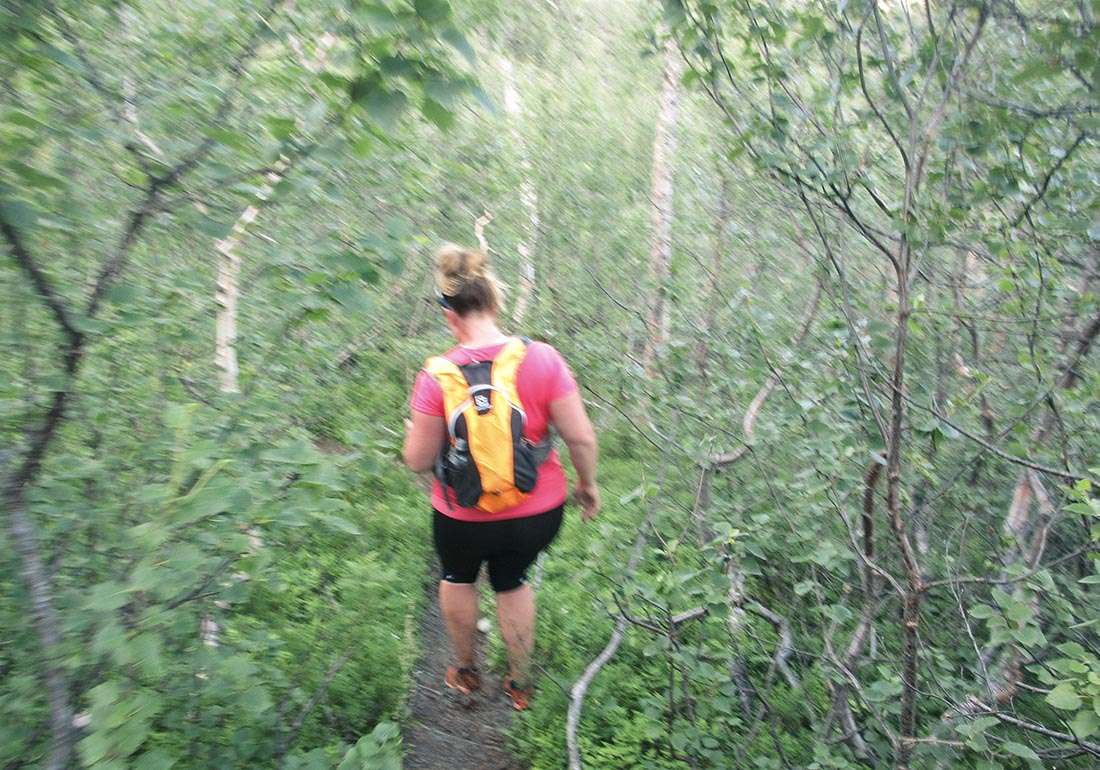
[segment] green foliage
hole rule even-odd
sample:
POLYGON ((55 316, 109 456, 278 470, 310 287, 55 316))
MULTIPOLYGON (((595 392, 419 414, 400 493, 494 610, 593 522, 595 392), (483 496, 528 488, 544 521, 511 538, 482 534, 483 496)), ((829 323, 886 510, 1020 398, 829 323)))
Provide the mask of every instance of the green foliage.
POLYGON ((384 722, 377 725, 370 734, 364 736, 346 753, 336 770, 401 770, 400 739, 399 727, 392 723, 384 722))
MULTIPOLYGON (((534 769, 561 768, 569 686, 604 646, 620 612, 637 621, 588 692, 578 737, 586 767, 882 767, 895 761, 907 651, 898 603, 907 588, 902 536, 922 566, 914 767, 1087 767, 1088 758, 1051 759, 1100 734, 1100 661, 1096 658, 1099 386, 1086 334, 1096 316, 1098 33, 1095 3, 929 5, 919 13, 872 2, 454 3, 424 0, 147 3, 12 3, 0 13, 0 221, 43 269, 29 272, 6 229, 0 271, 0 446, 4 485, 60 393, 66 409, 23 500, 50 584, 61 642, 45 651, 19 549, 0 564, 0 765, 41 765, 49 748, 46 665, 57 660, 77 717, 76 760, 87 767, 397 768, 431 547, 423 492, 397 462, 409 388, 420 361, 447 343, 431 300, 426 255, 439 240, 471 242, 474 219, 490 211, 486 235, 512 311, 532 222, 520 191, 537 191, 536 293, 521 331, 556 344, 577 375, 600 435, 605 512, 590 526, 571 518, 541 566, 537 699, 514 723, 510 745, 534 769), (664 34, 673 34, 689 64, 681 82, 669 281, 659 287, 647 273, 654 132, 664 34), (221 392, 213 359, 217 242, 234 236, 241 267, 238 318, 239 392, 221 392), (901 331, 905 338, 896 496, 887 493, 891 377, 901 331), (670 305, 670 337, 648 374, 639 359, 658 291, 670 305), (524 106, 518 120, 501 110, 500 56, 509 57, 524 106), (1022 462, 1084 479, 1037 471, 1041 483, 1017 509, 1022 462), (120 254, 96 310, 87 312, 96 277, 120 254), (740 460, 703 475, 713 455, 742 448, 740 460), (84 341, 75 374, 65 368, 72 337, 84 341), (867 615, 873 622, 850 661, 841 663, 867 615), (707 613, 671 630, 671 616, 697 607, 707 613), (624 574, 638 532, 645 534, 636 571, 624 574), (847 702, 862 748, 834 708, 847 702), (894 259, 907 270, 902 301, 894 259)), ((503 643, 491 638, 489 666, 504 666, 503 643)))

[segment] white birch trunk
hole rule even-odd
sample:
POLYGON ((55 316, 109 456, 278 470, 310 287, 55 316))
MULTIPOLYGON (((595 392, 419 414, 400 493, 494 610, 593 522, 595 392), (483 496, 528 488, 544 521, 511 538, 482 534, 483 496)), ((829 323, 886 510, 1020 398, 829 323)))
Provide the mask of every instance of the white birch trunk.
POLYGON ((516 87, 513 65, 507 58, 501 56, 500 67, 504 78, 503 91, 504 108, 508 118, 509 132, 517 153, 520 170, 520 200, 527 218, 527 233, 516 247, 520 262, 520 285, 512 315, 513 322, 517 325, 522 324, 536 286, 536 273, 534 261, 534 253, 538 238, 539 227, 538 196, 533 181, 533 172, 526 144, 522 132, 522 106, 519 93, 516 87))
POLYGON ((239 393, 239 371, 236 348, 240 263, 238 248, 248 228, 258 216, 260 209, 270 197, 275 186, 287 172, 291 161, 285 156, 281 156, 272 169, 265 175, 264 184, 258 192, 255 201, 243 210, 226 237, 217 241, 215 248, 218 254, 218 264, 216 294, 217 311, 215 349, 215 364, 219 374, 219 390, 224 393, 239 393))
MULTIPOLYGON (((236 320, 239 285, 240 261, 237 250, 245 233, 271 195, 274 188, 289 170, 293 160, 282 154, 267 174, 254 202, 241 213, 227 237, 218 241, 215 248, 218 253, 218 268, 216 298, 218 309, 216 325, 215 363, 219 373, 219 389, 224 393, 239 393, 239 371, 236 348, 237 328, 236 320)), ((288 36, 288 43, 300 64, 308 71, 315 74, 324 70, 329 52, 338 41, 334 34, 325 31, 319 38, 313 59, 308 57, 300 41, 293 35, 288 36)))
POLYGON ((663 82, 654 142, 653 155, 651 203, 651 220, 652 228, 650 249, 649 272, 654 288, 650 304, 649 329, 643 356, 643 364, 647 371, 651 371, 659 348, 668 340, 669 322, 665 299, 672 247, 673 160, 676 148, 676 126, 678 118, 683 62, 675 40, 670 38, 665 44, 663 82))

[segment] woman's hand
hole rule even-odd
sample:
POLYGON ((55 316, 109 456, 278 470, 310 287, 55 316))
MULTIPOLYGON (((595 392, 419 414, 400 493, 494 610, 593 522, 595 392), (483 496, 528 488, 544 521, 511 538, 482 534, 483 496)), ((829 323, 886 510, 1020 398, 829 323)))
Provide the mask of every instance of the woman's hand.
POLYGON ((581 507, 581 516, 584 521, 591 521, 596 515, 600 509, 601 503, 599 490, 597 484, 594 483, 585 485, 578 485, 574 492, 573 497, 575 503, 581 507))

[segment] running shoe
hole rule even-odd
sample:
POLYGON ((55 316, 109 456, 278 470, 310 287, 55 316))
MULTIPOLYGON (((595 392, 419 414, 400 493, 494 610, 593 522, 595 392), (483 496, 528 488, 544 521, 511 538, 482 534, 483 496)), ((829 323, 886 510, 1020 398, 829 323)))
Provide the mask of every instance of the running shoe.
POLYGON ((513 707, 518 711, 522 711, 528 708, 533 692, 530 688, 521 688, 515 679, 506 678, 504 681, 504 691, 511 699, 513 707))
POLYGON ((451 666, 446 669, 444 682, 447 687, 456 690, 464 695, 468 695, 481 688, 481 681, 480 676, 476 669, 451 666))

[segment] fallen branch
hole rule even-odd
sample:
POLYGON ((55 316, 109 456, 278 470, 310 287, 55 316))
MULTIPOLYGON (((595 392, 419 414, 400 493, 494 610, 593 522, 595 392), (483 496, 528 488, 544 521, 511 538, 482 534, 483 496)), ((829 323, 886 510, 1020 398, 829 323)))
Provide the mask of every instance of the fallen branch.
POLYGON ((322 681, 310 699, 303 707, 293 722, 287 735, 279 741, 275 754, 275 759, 278 763, 297 741, 308 716, 323 698, 336 676, 352 656, 354 649, 348 649, 331 664, 322 681))
MULTIPOLYGON (((569 770, 581 770, 582 766, 577 736, 585 696, 591 683, 616 652, 623 641, 628 621, 624 614, 620 613, 607 643, 602 651, 589 664, 570 689, 570 702, 567 715, 566 732, 569 770)), ((625 574, 629 575, 634 571, 641 557, 663 484, 667 465, 663 465, 657 489, 636 536, 631 554, 626 566, 625 574)))

